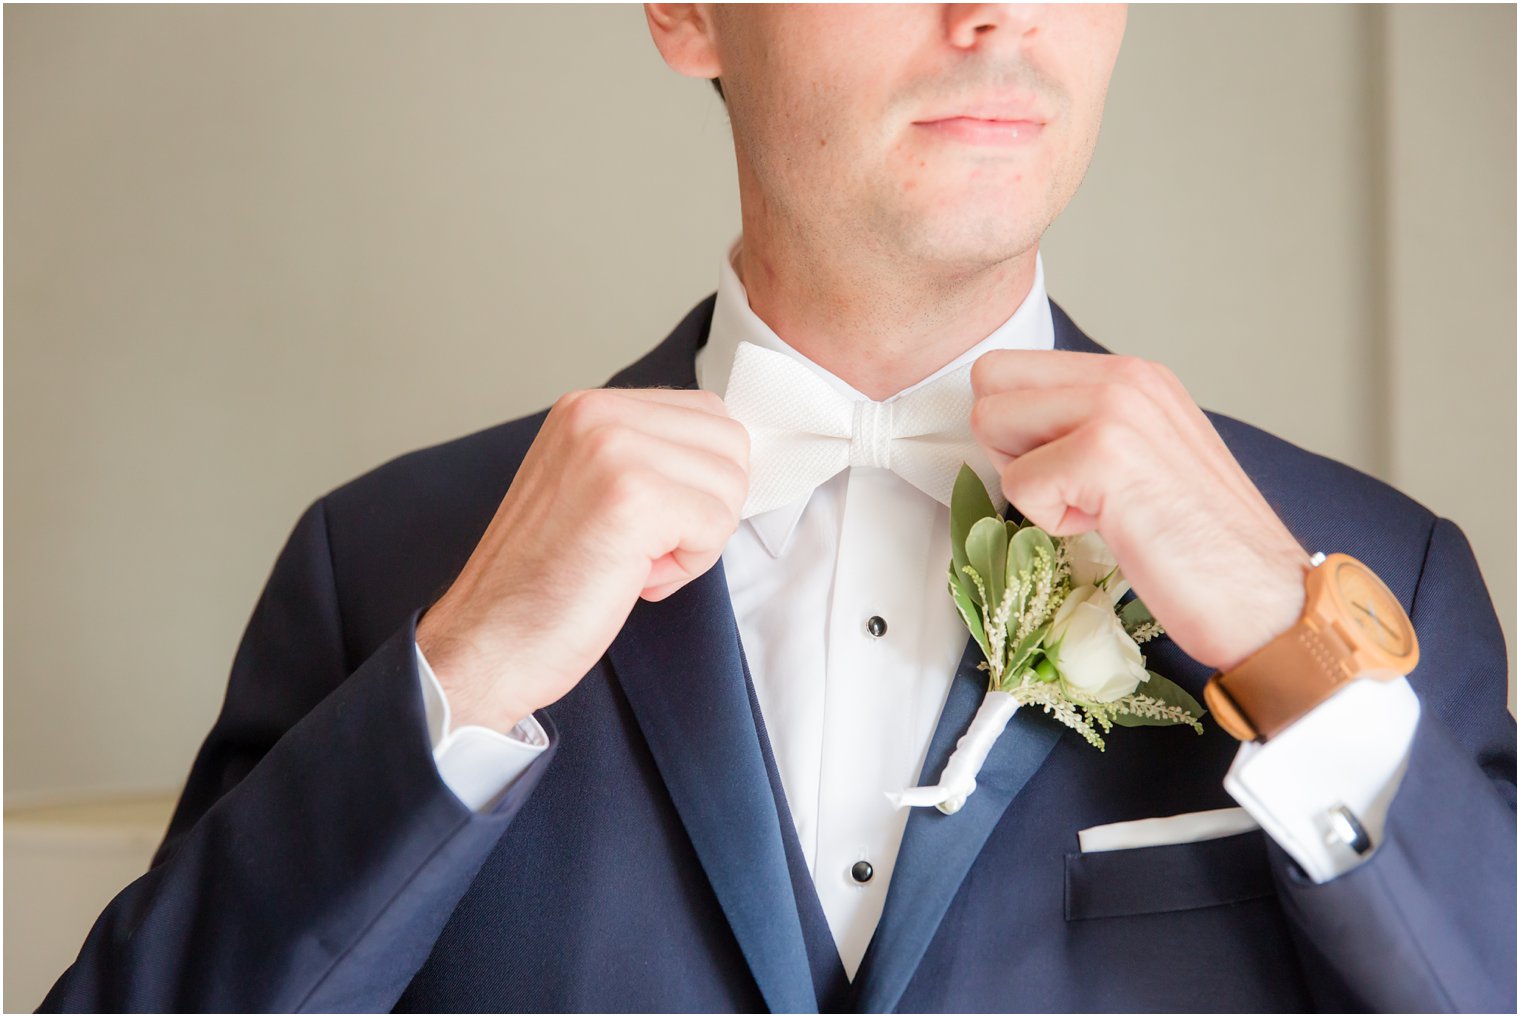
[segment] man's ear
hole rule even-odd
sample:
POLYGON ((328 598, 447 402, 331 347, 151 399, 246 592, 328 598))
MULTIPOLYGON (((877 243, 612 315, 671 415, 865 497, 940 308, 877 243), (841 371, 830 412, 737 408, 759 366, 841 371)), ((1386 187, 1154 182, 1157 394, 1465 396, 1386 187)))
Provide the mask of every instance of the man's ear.
POLYGON ((710 79, 720 76, 722 71, 718 56, 711 5, 688 3, 645 3, 644 8, 652 38, 668 66, 684 76, 710 79))

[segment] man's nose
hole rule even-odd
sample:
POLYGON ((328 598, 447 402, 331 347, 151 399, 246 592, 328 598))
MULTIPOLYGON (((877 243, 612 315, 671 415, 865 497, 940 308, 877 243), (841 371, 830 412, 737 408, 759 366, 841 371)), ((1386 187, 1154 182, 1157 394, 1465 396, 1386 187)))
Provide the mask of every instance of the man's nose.
POLYGON ((945 28, 948 41, 959 47, 972 47, 983 43, 982 37, 995 30, 1016 39, 1032 36, 1037 32, 1045 4, 945 4, 945 28))

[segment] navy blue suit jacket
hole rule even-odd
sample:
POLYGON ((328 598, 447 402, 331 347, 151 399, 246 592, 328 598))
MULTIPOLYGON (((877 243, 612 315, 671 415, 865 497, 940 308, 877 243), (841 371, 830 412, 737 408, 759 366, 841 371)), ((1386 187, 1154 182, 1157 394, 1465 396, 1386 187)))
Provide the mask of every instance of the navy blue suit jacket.
MULTIPOLYGON (((878 928, 854 983, 846 981, 802 858, 759 714, 720 563, 665 601, 638 602, 610 650, 569 695, 538 714, 554 743, 487 814, 473 814, 441 783, 430 754, 413 648, 416 620, 467 561, 543 421, 545 411, 391 461, 312 503, 278 557, 236 655, 223 708, 194 764, 175 815, 150 870, 111 901, 43 1008, 71 1010, 953 1010, 1513 1010, 1515 1005, 1515 726, 1506 709, 1506 647, 1473 555, 1459 528, 1377 480, 1224 416, 1209 417, 1248 474, 1306 549, 1349 552, 1379 573, 1413 618, 1423 654, 1411 681, 1424 709, 1382 844, 1365 864, 1317 886, 1260 830, 1200 843, 1078 854, 1076 831, 1092 825, 1234 805, 1221 784, 1238 744, 1209 721, 1203 738, 1181 728, 1117 734, 1103 755, 1037 711, 1020 711, 987 760, 977 792, 957 816, 914 810, 878 928)), ((706 337, 714 300, 707 297, 655 349, 609 381, 610 386, 695 388, 694 354, 706 337)), ((923 771, 937 776, 985 688, 970 638, 923 771)), ((1198 695, 1209 671, 1163 638, 1147 645, 1149 664, 1198 695)), ((1055 307, 1056 348, 1107 353, 1055 307)))

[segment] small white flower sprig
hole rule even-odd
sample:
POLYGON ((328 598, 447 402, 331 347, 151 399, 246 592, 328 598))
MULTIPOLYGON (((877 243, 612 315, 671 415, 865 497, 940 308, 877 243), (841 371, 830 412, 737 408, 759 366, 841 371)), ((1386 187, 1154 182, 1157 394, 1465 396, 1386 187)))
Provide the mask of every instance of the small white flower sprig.
POLYGON ((1118 609, 1116 602, 1129 588, 1105 543, 1096 532, 1054 539, 1032 523, 1007 521, 997 514, 982 481, 968 465, 963 465, 951 499, 952 558, 948 587, 961 616, 986 657, 980 668, 989 672, 989 691, 1009 693, 1019 705, 1038 706, 1101 750, 1106 747, 1102 736, 1114 727, 1189 725, 1201 735, 1203 708, 1191 695, 1168 679, 1146 669, 1139 645, 1163 632, 1138 597, 1118 609))
POLYGON ((1037 706, 1102 751, 1113 727, 1188 725, 1201 735, 1203 708, 1190 694, 1163 676, 1147 670, 1138 646, 1163 632, 1138 597, 1119 609, 1117 602, 1129 588, 1110 550, 1096 532, 1054 539, 1034 524, 1006 520, 996 512, 985 486, 970 466, 963 464, 952 493, 949 591, 962 618, 986 658, 978 667, 988 673, 988 691, 968 730, 958 742, 937 784, 887 795, 895 807, 933 805, 947 815, 959 810, 976 787, 975 779, 994 743, 1020 706, 1037 706))

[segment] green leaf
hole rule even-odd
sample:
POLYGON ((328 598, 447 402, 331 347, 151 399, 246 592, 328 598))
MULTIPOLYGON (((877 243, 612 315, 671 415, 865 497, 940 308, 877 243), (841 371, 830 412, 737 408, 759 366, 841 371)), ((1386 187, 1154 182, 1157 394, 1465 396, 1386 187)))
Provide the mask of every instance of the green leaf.
MULTIPOLYGON (((1017 530, 1010 543, 1007 565, 1007 585, 1014 586, 1020 574, 1032 571, 1042 549, 1054 561, 1055 546, 1050 537, 1037 527, 1030 526, 1017 530)), ((1026 608, 1028 594, 1031 590, 1026 589, 1012 608, 1011 617, 1021 617, 1026 608)))
POLYGON ((973 600, 974 589, 969 581, 969 577, 956 574, 952 565, 950 573, 950 590, 956 606, 963 620, 971 634, 981 648, 984 656, 990 660, 991 653, 980 617, 980 613, 973 600))
POLYGON ((1009 576, 1032 569, 1042 551, 1054 561, 1055 545, 1049 536, 1042 530, 1037 527, 1029 526, 1018 530, 1009 543, 1009 576))
POLYGON ((991 498, 980 478, 968 464, 963 463, 954 485, 951 503, 950 531, 954 572, 958 575, 969 560, 966 549, 966 542, 975 523, 984 518, 990 517, 997 518, 997 513, 991 498))
POLYGON ((1003 521, 995 517, 978 520, 972 527, 966 542, 966 550, 970 564, 980 575, 986 588, 987 608, 989 617, 1001 601, 1004 588, 1008 545, 1005 527, 1003 521))
MULTIPOLYGON (((1202 718, 1206 711, 1190 694, 1169 679, 1153 671, 1148 671, 1149 678, 1136 689, 1134 693, 1160 700, 1168 705, 1183 708, 1196 720, 1202 718)), ((1118 713, 1114 719, 1116 724, 1127 727, 1154 726, 1171 726, 1173 722, 1125 713, 1118 713)))
POLYGON ((1154 620, 1149 610, 1137 596, 1120 609, 1120 620, 1126 630, 1131 631, 1154 620))
POLYGON ((1112 568, 1102 577, 1097 581, 1096 585, 1107 590, 1109 582, 1119 570, 1119 566, 1117 564, 1112 568))
POLYGON ((1017 678, 1028 666, 1028 659, 1039 649, 1040 644, 1051 628, 1050 622, 1028 633, 1007 655, 1008 664, 1003 679, 1017 678))
POLYGON ((974 585, 969 576, 957 571, 954 561, 949 564, 948 576, 952 589, 952 595, 957 589, 966 595, 968 599, 975 600, 974 585))

